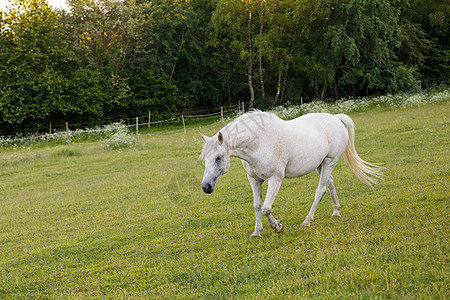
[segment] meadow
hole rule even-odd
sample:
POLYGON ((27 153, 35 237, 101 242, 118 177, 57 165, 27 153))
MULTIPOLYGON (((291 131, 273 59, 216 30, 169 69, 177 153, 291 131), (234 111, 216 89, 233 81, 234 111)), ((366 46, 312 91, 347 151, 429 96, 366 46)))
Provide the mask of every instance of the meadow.
POLYGON ((254 224, 252 192, 240 161, 233 158, 230 170, 219 182, 214 193, 208 196, 200 190, 203 168, 199 156, 203 145, 197 131, 211 136, 222 127, 218 121, 168 135, 144 135, 132 147, 109 150, 102 141, 49 147, 26 154, 27 149, 3 148, 0 155, 0 299, 98 299, 310 299, 422 298, 449 299, 449 160, 450 154, 449 129, 450 103, 449 100, 422 106, 372 107, 349 113, 356 124, 356 148, 364 160, 385 164, 385 178, 372 190, 357 179, 342 159, 333 173, 341 207, 341 218, 331 220, 332 208, 329 193, 321 202, 310 228, 299 228, 311 205, 318 182, 317 174, 285 180, 272 209, 273 214, 286 227, 282 234, 276 235, 265 220, 261 239, 250 239, 254 224))

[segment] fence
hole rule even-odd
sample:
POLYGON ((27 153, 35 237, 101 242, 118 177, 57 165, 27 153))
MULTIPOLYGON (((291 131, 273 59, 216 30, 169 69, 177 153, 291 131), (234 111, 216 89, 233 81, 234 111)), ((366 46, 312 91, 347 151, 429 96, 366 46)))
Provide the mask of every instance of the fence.
MULTIPOLYGON (((71 138, 75 135, 94 133, 100 133, 117 130, 117 127, 112 124, 106 125, 102 128, 90 129, 84 129, 70 130, 70 123, 66 121, 65 127, 65 131, 63 131, 38 135, 32 135, 27 137, 5 138, 0 137, 0 146, 22 142, 37 140, 44 140, 59 139, 64 136, 69 147, 71 143, 71 138)), ((231 109, 224 111, 223 106, 219 112, 206 114, 192 115, 183 115, 168 119, 156 121, 151 121, 151 112, 149 112, 148 121, 146 122, 139 122, 139 120, 145 117, 136 117, 135 120, 136 120, 135 124, 127 125, 121 125, 122 127, 129 128, 135 128, 136 132, 136 140, 139 140, 139 127, 145 126, 149 128, 153 125, 157 125, 181 120, 184 129, 180 129, 163 133, 163 134, 168 134, 181 131, 183 130, 186 135, 186 124, 185 119, 196 119, 207 118, 220 115, 222 125, 224 121, 224 114, 234 112, 241 111, 240 104, 238 109, 231 109)), ((244 102, 242 102, 242 111, 244 111, 244 102)), ((50 131, 51 127, 51 121, 50 124, 50 131)))

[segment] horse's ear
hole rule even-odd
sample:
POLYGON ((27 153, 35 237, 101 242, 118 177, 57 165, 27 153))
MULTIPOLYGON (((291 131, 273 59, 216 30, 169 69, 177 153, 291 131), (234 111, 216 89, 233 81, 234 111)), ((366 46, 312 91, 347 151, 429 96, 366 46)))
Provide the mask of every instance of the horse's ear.
POLYGON ((200 133, 199 133, 204 143, 206 143, 210 138, 200 133))
POLYGON ((219 132, 218 139, 219 143, 222 144, 223 144, 223 134, 222 136, 221 132, 219 132))

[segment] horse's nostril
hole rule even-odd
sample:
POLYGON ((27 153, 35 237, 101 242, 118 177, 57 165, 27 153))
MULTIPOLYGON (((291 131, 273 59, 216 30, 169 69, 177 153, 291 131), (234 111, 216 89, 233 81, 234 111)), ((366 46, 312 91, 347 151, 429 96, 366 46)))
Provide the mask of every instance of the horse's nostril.
POLYGON ((208 183, 206 184, 202 184, 202 188, 205 193, 210 194, 212 193, 214 189, 212 185, 208 183))

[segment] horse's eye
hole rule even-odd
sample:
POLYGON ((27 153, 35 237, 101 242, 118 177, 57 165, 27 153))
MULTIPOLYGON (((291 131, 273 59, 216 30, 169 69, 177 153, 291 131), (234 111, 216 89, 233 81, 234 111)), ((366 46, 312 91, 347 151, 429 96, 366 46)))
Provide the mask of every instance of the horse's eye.
POLYGON ((216 157, 216 161, 220 161, 222 159, 222 155, 220 155, 216 157))

